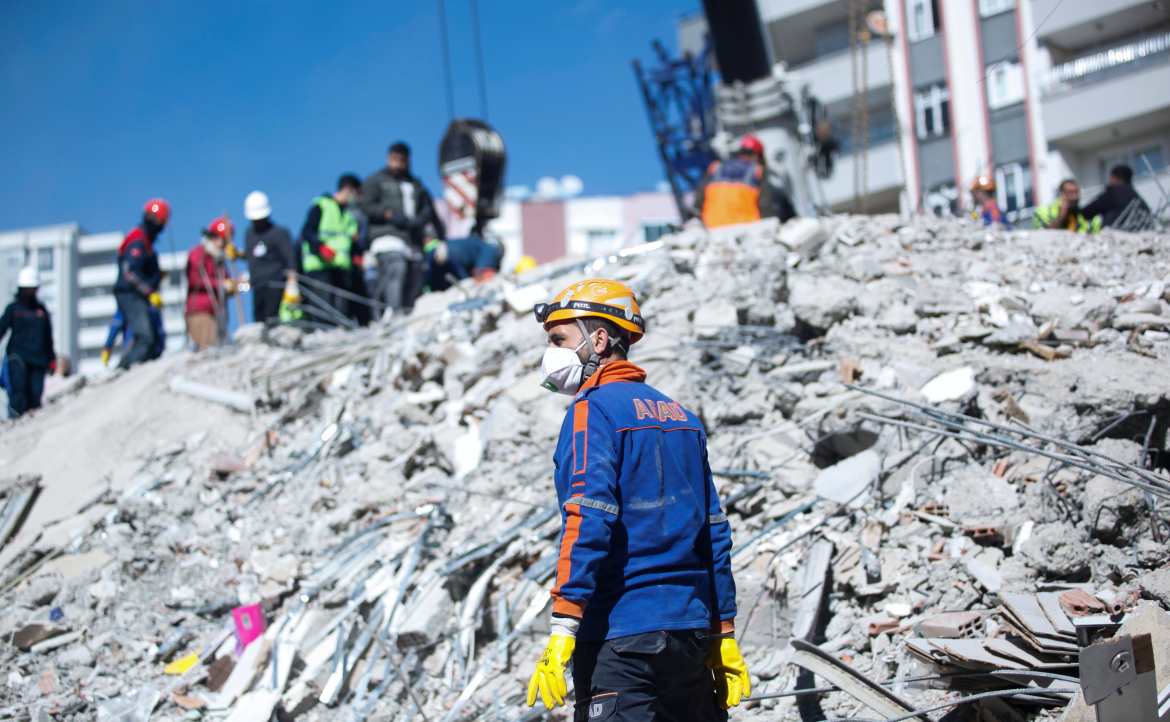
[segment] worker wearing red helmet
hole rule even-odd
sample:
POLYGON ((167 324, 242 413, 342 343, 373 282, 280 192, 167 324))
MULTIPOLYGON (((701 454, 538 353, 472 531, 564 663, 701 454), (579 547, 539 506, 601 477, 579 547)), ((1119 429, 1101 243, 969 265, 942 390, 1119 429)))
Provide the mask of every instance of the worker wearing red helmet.
POLYGON ((782 222, 795 214, 790 203, 780 190, 772 187, 766 180, 763 144, 757 136, 749 134, 742 137, 732 157, 726 160, 713 162, 696 192, 695 207, 704 224, 711 228, 757 221, 764 217, 777 216, 782 222))
POLYGON ((226 334, 228 314, 227 298, 235 293, 236 285, 226 264, 234 233, 233 224, 227 216, 214 218, 203 231, 201 241, 189 251, 186 265, 187 293, 185 316, 188 335, 198 351, 218 344, 226 334))
POLYGON ((132 333, 132 342, 118 364, 121 369, 158 357, 155 329, 150 316, 151 308, 159 308, 163 305, 160 290, 163 276, 154 244, 169 220, 171 211, 168 203, 160 198, 153 198, 145 204, 141 223, 125 235, 118 251, 118 275, 113 289, 118 308, 132 333))
POLYGON ((545 388, 574 397, 563 422, 554 457, 554 479, 562 520, 549 640, 529 682, 527 704, 532 707, 538 698, 550 709, 563 703, 567 695, 565 671, 571 660, 575 694, 574 722, 598 718, 618 722, 664 719, 704 722, 726 719, 725 711, 750 694, 750 677, 734 636, 735 587, 731 565, 732 532, 712 480, 703 425, 694 412, 645 383, 646 372, 626 359, 629 347, 643 337, 645 324, 633 291, 620 281, 587 278, 566 288, 550 302, 534 308, 548 338, 542 364, 545 388))

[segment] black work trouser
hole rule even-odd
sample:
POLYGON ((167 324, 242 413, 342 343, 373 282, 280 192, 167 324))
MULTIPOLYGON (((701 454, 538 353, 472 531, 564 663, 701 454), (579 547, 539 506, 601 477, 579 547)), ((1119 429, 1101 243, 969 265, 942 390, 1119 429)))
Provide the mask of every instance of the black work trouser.
POLYGON ((711 637, 705 630, 651 632, 612 639, 601 643, 579 642, 573 656, 573 676, 575 692, 574 722, 724 722, 728 714, 718 707, 712 673, 705 664, 711 637))
MULTIPOLYGON (((364 268, 355 265, 349 272, 348 291, 364 299, 369 299, 369 293, 366 282, 364 268)), ((362 326, 369 325, 373 317, 371 306, 360 301, 348 299, 349 317, 362 326)))
POLYGON ((269 324, 278 322, 280 305, 283 295, 283 286, 276 277, 255 284, 252 289, 253 317, 254 322, 269 324))
POLYGON ((7 357, 8 391, 8 417, 14 419, 31 410, 41 408, 46 368, 29 364, 20 356, 13 354, 7 357))
POLYGON ((129 346, 123 354, 119 363, 119 368, 128 369, 134 365, 157 357, 154 351, 157 342, 154 325, 151 320, 150 311, 151 307, 148 299, 139 293, 131 291, 115 292, 117 305, 132 335, 129 346))

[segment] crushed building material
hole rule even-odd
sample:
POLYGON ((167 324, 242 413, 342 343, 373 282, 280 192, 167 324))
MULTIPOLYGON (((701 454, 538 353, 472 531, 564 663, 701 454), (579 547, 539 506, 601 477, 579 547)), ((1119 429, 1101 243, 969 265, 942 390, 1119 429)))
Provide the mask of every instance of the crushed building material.
POLYGON ((1167 602, 1170 388, 1164 382, 1170 335, 1144 315, 1169 319, 1170 240, 1163 236, 990 230, 959 221, 841 216, 706 232, 696 227, 600 258, 545 265, 517 280, 504 277, 425 296, 410 315, 354 331, 247 330, 236 345, 197 356, 179 354, 79 388, 0 436, 0 463, 13 474, 39 474, 43 489, 0 554, 2 709, 33 718, 42 709, 59 719, 518 720, 545 716, 522 705, 526 682, 543 640, 560 521, 550 480, 552 448, 568 401, 539 388, 542 333, 530 310, 572 280, 595 275, 617 277, 636 289, 651 332, 630 354, 655 385, 695 410, 708 426, 710 463, 734 533, 740 643, 753 676, 753 697, 732 714, 742 720, 798 719, 809 704, 826 718, 919 717, 960 703, 1004 719, 1056 719, 1076 687, 1080 649, 1111 634, 1152 634, 1160 690, 1166 687, 1159 635, 1167 602), (828 685, 794 688, 805 663, 828 685), (249 607, 249 633, 237 633, 231 610, 249 607), (77 440, 69 456, 43 441, 49 435, 77 440))

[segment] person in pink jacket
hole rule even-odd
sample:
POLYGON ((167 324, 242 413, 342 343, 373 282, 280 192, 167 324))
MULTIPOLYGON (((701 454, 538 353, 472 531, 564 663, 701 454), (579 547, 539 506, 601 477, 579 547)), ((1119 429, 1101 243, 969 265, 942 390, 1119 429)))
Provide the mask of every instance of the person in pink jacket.
POLYGON ((190 250, 186 264, 187 294, 185 309, 185 318, 188 335, 199 351, 218 344, 226 334, 227 322, 227 298, 235 293, 236 285, 230 274, 226 264, 227 248, 231 243, 233 227, 228 217, 217 217, 203 232, 201 242, 190 250))

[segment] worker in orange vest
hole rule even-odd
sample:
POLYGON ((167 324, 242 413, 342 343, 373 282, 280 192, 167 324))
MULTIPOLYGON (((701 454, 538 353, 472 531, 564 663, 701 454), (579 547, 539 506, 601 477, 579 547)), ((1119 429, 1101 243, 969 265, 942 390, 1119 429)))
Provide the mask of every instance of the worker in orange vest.
POLYGON ((757 137, 749 134, 743 137, 732 157, 724 161, 715 161, 709 167, 706 175, 696 192, 695 207, 704 224, 710 228, 757 221, 765 217, 778 217, 782 223, 795 215, 791 202, 781 189, 772 187, 767 181, 764 160, 764 147, 757 137))

